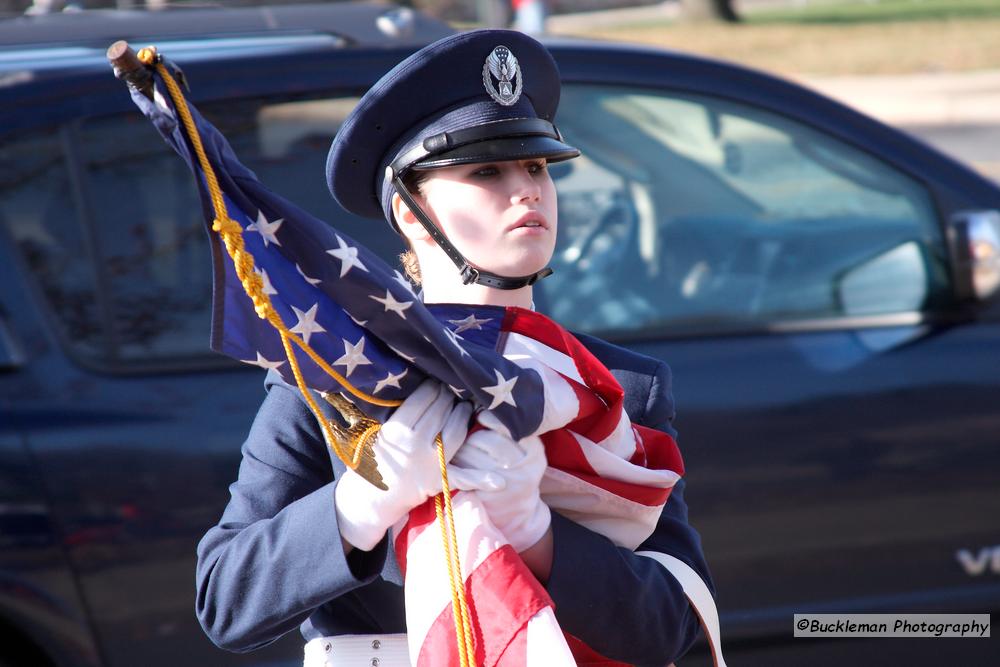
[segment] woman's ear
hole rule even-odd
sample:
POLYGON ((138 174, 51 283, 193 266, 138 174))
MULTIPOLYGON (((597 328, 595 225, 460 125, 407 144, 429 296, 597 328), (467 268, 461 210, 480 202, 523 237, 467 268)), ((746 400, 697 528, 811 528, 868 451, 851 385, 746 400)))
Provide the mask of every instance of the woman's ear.
POLYGON ((391 197, 391 210, 397 225, 402 235, 408 239, 411 243, 415 241, 429 239, 430 237, 426 230, 416 217, 410 208, 402 199, 399 194, 394 192, 391 197))

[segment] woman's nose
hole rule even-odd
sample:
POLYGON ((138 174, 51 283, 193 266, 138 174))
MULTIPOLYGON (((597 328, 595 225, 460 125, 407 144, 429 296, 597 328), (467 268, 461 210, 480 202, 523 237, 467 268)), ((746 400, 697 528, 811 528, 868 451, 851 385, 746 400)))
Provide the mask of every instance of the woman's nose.
POLYGON ((513 203, 518 203, 526 201, 540 201, 541 189, 540 185, 537 181, 526 169, 516 169, 513 177, 515 182, 512 187, 511 198, 513 203))

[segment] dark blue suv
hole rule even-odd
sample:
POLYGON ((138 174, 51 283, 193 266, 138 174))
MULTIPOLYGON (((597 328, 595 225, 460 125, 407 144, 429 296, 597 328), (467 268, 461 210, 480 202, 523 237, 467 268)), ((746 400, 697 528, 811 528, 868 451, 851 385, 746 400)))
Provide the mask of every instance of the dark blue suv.
MULTIPOLYGON (((793 84, 748 69, 679 53, 588 42, 551 41, 566 83, 558 125, 584 157, 551 169, 559 190, 561 234, 552 276, 536 288, 536 305, 570 328, 595 334, 667 361, 673 370, 692 524, 701 532, 718 591, 724 640, 730 665, 996 664, 990 640, 793 640, 792 614, 809 612, 990 612, 1000 608, 1000 303, 1000 188, 914 139, 793 84)), ((240 445, 263 395, 262 372, 209 353, 210 261, 192 177, 131 104, 103 57, 112 40, 152 43, 185 69, 193 99, 265 183, 390 259, 401 248, 386 226, 363 223, 338 209, 324 189, 323 166, 330 140, 361 92, 401 58, 451 28, 383 5, 351 4, 232 10, 177 10, 157 14, 89 12, 0 23, 0 665, 115 667, 174 665, 292 665, 301 662, 301 639, 294 635, 249 656, 230 655, 211 646, 194 619, 194 544, 219 517, 237 470, 240 445)), ((681 666, 710 664, 702 645, 681 666)))

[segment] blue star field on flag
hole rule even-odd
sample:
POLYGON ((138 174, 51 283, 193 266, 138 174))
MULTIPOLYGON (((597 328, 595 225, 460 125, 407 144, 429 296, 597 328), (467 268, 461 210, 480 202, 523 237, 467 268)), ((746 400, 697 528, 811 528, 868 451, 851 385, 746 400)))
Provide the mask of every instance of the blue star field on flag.
MULTIPOLYGON (((362 245, 266 188, 238 159, 222 134, 189 105, 203 144, 224 195, 229 216, 241 226, 246 250, 251 253, 266 293, 283 322, 353 386, 380 399, 405 399, 428 375, 448 385, 457 396, 491 410, 517 439, 534 433, 542 421, 542 401, 530 399, 542 395, 544 385, 537 373, 505 359, 497 350, 506 309, 500 307, 460 305, 424 305, 407 279, 362 245)), ((195 173, 211 241, 214 276, 211 348, 227 356, 280 373, 287 383, 296 384, 277 329, 259 318, 217 233, 210 229, 214 215, 205 179, 164 85, 156 74, 156 103, 133 90, 132 99, 195 173)), ((306 386, 320 392, 341 392, 342 386, 295 347, 306 386)), ((384 420, 392 410, 362 403, 358 407, 375 419, 384 420)))

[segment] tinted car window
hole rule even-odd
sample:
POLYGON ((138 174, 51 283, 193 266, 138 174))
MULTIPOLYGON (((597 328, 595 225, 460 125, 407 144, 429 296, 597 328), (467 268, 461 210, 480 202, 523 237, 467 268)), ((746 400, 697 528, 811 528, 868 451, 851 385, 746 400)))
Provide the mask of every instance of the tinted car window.
POLYGON ((783 117, 721 99, 610 87, 566 86, 558 121, 568 140, 583 150, 583 157, 552 169, 559 181, 561 233, 552 277, 540 284, 539 302, 560 321, 575 329, 614 333, 685 325, 708 329, 791 320, 908 312, 932 306, 949 289, 943 263, 945 251, 931 197, 920 183, 856 148, 783 117))
MULTIPOLYGON (((99 119, 85 124, 80 132, 91 187, 99 200, 109 202, 107 219, 102 220, 101 247, 113 286, 114 304, 121 342, 120 353, 124 361, 205 353, 211 310, 211 266, 199 203, 191 174, 184 163, 166 148, 149 123, 137 115, 99 119)), ((309 211, 343 226, 323 184, 324 162, 331 138, 356 100, 350 98, 327 101, 242 100, 203 106, 203 113, 227 136, 239 158, 269 186, 309 211)))
MULTIPOLYGON (((0 150, 3 169, 0 211, 66 334, 67 345, 80 357, 107 367, 168 363, 177 358, 207 357, 211 310, 211 261, 199 201, 192 176, 186 165, 166 146, 149 122, 135 113, 88 119, 77 126, 5 143, 0 150)), ((347 97, 321 100, 241 100, 201 105, 201 111, 228 137, 240 159, 270 187, 321 218, 328 220, 392 261, 402 248, 386 225, 351 217, 333 203, 324 185, 324 165, 330 141, 357 98, 347 97)))
MULTIPOLYGON (((592 86, 566 86, 558 121, 568 140, 581 148, 583 157, 551 167, 560 191, 560 232, 553 275, 535 287, 538 307, 573 329, 611 334, 677 327, 710 329, 788 320, 906 312, 929 307, 948 292, 942 240, 930 198, 921 184, 861 151, 785 118, 720 99, 592 86)), ((147 363, 206 354, 211 302, 211 269, 199 204, 190 172, 137 113, 86 120, 79 127, 21 138, 0 148, 5 165, 0 209, 77 354, 110 364, 147 363)), ((358 98, 340 96, 320 99, 228 101, 199 107, 230 141, 239 157, 270 187, 393 261, 402 246, 386 225, 350 216, 332 202, 322 181, 329 142, 358 98)))
POLYGON ((81 162, 94 210, 94 224, 101 269, 105 275, 113 314, 115 357, 109 361, 125 363, 206 352, 210 310, 211 267, 197 193, 186 165, 169 151, 150 123, 130 115, 99 118, 83 123, 79 132, 81 162))
POLYGON ((103 333, 107 312, 106 305, 98 289, 91 244, 79 215, 78 202, 83 194, 77 179, 72 179, 63 148, 70 143, 71 132, 52 130, 19 135, 16 141, 0 143, 0 226, 4 227, 20 253, 24 262, 56 315, 55 319, 60 333, 85 357, 101 357, 110 351, 103 333))

